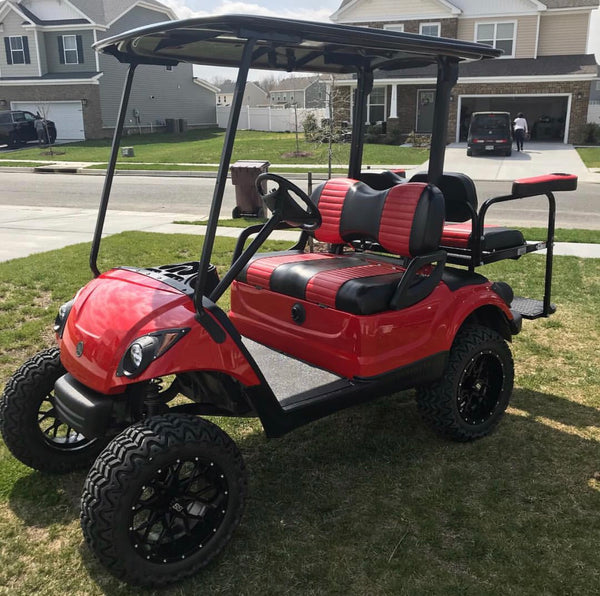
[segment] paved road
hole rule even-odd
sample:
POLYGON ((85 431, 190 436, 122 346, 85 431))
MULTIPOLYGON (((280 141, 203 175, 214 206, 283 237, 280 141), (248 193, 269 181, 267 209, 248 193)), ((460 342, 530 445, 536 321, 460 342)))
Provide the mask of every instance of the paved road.
MULTIPOLYGON (((214 186, 214 178, 204 178, 117 176, 114 181, 110 208, 115 210, 188 215, 196 219, 208 215, 214 186)), ((0 172, 0 205, 90 209, 97 209, 104 177, 69 174, 40 174, 0 172)), ((557 227, 572 228, 600 229, 600 185, 581 181, 577 192, 557 193, 557 227)), ((489 213, 489 222, 516 225, 540 226, 546 223, 546 200, 542 198, 531 198, 495 207, 489 213)), ((487 198, 509 193, 511 186, 510 182, 500 181, 480 181, 477 185, 480 202, 487 198)), ((224 199, 224 214, 229 214, 235 205, 235 189, 228 183, 224 199)), ((301 187, 306 188, 306 182, 296 181, 301 187)))

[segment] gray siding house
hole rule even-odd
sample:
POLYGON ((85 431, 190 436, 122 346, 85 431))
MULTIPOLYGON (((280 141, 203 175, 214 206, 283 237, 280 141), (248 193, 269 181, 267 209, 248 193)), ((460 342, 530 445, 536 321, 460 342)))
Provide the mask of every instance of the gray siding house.
MULTIPOLYGON (((177 18, 170 8, 155 0, 0 0, 0 87, 0 110, 21 109, 37 112, 56 122, 59 140, 76 140, 102 138, 112 134, 127 68, 111 57, 96 54, 91 47, 96 41, 133 28, 177 18)), ((150 131, 162 127, 167 119, 185 119, 189 126, 216 126, 215 89, 193 78, 192 65, 187 64, 174 67, 140 66, 130 101, 125 125, 140 131, 150 131)))
MULTIPOLYGON (((269 101, 269 94, 254 82, 249 81, 246 85, 242 102, 242 106, 257 107, 267 106, 269 101)), ((217 94, 217 106, 230 106, 233 100, 235 85, 234 81, 224 81, 219 87, 217 94)))
POLYGON ((289 77, 278 82, 273 88, 270 93, 270 106, 276 106, 289 107, 296 104, 298 108, 324 108, 327 104, 327 82, 318 76, 311 77, 289 77))

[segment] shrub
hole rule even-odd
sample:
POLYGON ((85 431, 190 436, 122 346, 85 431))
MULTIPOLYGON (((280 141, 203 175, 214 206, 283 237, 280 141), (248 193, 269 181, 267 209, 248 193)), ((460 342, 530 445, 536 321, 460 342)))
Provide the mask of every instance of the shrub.
POLYGON ((586 144, 600 144, 600 124, 591 122, 584 125, 582 135, 582 142, 586 144))
POLYGON ((306 140, 310 142, 317 140, 316 138, 319 128, 315 115, 312 113, 308 113, 305 118, 303 123, 303 127, 306 140))

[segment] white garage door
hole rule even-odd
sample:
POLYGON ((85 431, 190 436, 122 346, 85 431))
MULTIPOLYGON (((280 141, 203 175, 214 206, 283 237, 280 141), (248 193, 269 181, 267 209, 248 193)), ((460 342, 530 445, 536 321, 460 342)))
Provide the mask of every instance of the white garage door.
POLYGON ((84 140, 85 136, 83 118, 83 111, 81 101, 63 101, 59 102, 11 102, 11 109, 16 110, 25 110, 33 113, 42 112, 41 107, 45 111, 47 119, 52 120, 56 124, 58 140, 84 140))

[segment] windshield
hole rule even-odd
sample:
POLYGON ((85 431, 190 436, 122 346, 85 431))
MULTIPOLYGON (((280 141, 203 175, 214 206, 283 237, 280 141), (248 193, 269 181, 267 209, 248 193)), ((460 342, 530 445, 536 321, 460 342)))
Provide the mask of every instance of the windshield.
POLYGON ((510 122, 508 114, 482 114, 478 115, 475 115, 471 123, 471 134, 488 134, 493 133, 504 134, 508 134, 510 127, 510 122))

